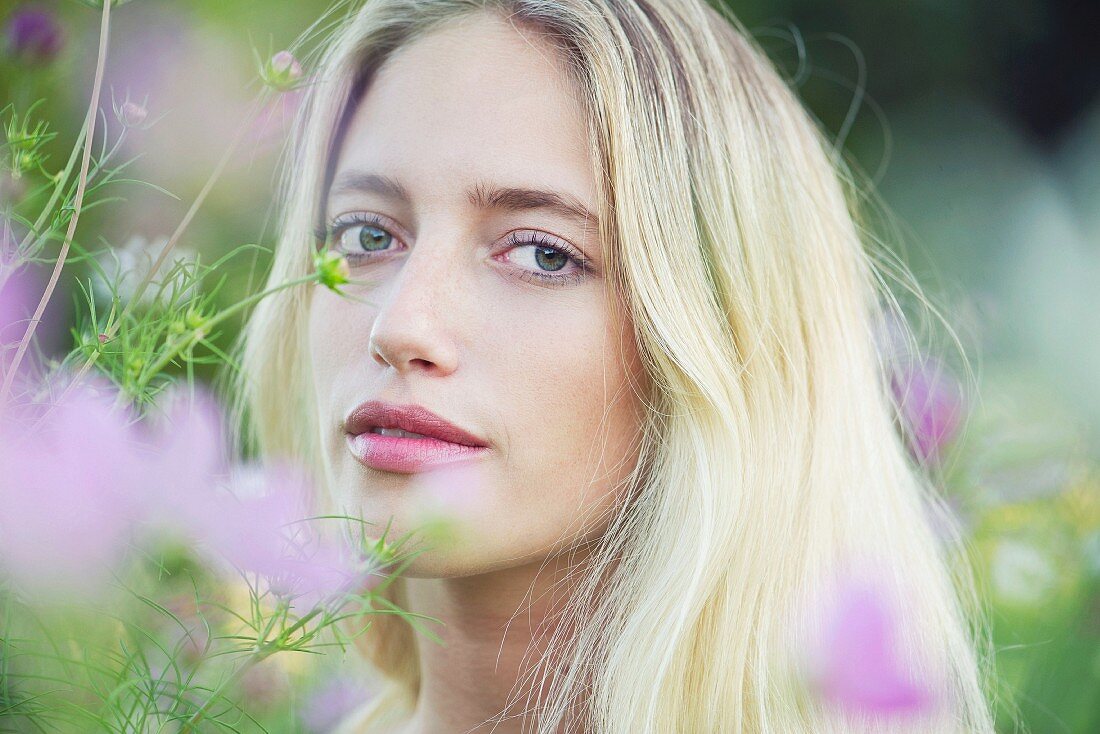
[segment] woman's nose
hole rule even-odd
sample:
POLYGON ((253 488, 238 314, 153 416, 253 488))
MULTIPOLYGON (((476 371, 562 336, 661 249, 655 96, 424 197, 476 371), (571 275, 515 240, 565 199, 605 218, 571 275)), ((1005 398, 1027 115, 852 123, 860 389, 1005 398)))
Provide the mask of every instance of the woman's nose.
POLYGON ((445 253, 446 247, 430 243, 423 239, 404 254, 395 269, 381 268, 387 273, 374 291, 375 300, 379 305, 371 329, 369 347, 372 358, 380 365, 392 367, 400 373, 421 369, 438 374, 448 374, 457 368, 456 336, 465 313, 462 302, 461 276, 456 265, 462 259, 445 253))

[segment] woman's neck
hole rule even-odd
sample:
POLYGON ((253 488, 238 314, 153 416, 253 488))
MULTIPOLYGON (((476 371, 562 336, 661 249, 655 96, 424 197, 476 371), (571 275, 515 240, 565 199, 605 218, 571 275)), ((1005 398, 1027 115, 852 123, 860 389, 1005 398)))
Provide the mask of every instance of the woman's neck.
POLYGON ((399 734, 434 734, 440 732, 490 732, 508 734, 524 731, 526 712, 544 697, 549 676, 544 654, 561 621, 561 611, 574 590, 579 566, 588 556, 575 553, 473 576, 425 579, 405 577, 408 611, 438 619, 445 623, 422 622, 443 640, 443 645, 418 634, 421 679, 420 693, 415 712, 399 734))

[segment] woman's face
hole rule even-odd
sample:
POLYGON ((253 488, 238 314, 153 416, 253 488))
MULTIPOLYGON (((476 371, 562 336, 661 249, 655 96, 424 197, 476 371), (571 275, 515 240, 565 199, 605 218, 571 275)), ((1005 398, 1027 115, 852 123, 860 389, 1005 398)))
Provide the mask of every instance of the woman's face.
POLYGON ((461 464, 465 476, 477 479, 457 512, 471 533, 444 552, 424 553, 406 573, 420 578, 467 575, 539 560, 563 550, 571 540, 595 540, 607 526, 605 512, 619 500, 614 486, 634 468, 642 414, 639 393, 642 375, 628 316, 609 302, 603 248, 594 217, 586 219, 536 192, 556 192, 565 203, 596 212, 597 190, 581 109, 551 49, 494 16, 477 14, 404 47, 380 69, 351 120, 336 162, 326 215, 332 235, 327 245, 348 255, 352 278, 371 282, 346 288, 356 301, 317 287, 313 295, 309 324, 310 351, 325 454, 337 509, 362 516, 376 536, 391 522, 390 539, 416 528, 431 471, 373 467, 357 457, 344 422, 359 404, 371 400, 427 408, 488 444, 461 464))

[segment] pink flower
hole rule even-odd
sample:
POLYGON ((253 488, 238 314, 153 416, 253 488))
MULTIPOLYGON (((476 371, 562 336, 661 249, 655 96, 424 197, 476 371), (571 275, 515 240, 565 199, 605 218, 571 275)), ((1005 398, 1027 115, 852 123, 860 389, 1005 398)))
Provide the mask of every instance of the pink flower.
MULTIPOLYGON (((35 273, 36 268, 15 251, 19 235, 0 214, 0 385, 8 373, 20 343, 26 333, 45 286, 45 277, 35 273)), ((32 374, 39 374, 43 371, 36 356, 35 344, 50 343, 61 333, 63 312, 55 297, 45 309, 28 349, 23 356, 13 382, 13 387, 9 397, 18 396, 32 374)))
POLYGON ((71 392, 64 401, 47 414, 36 432, 27 434, 28 425, 12 411, 0 414, 0 565, 17 584, 32 593, 98 595, 111 578, 111 573, 124 557, 130 543, 130 529, 141 508, 136 500, 143 469, 135 450, 135 436, 130 424, 133 418, 126 409, 112 409, 114 389, 102 381, 87 380, 71 392))
POLYGON ((444 465, 416 476, 411 497, 417 501, 416 512, 419 533, 433 542, 448 545, 470 539, 472 527, 470 520, 475 516, 481 500, 481 490, 485 484, 484 469, 480 464, 472 462, 462 462, 444 465))
POLYGON ((925 357, 909 363, 892 377, 891 385, 908 430, 911 448, 916 458, 921 461, 938 461, 943 448, 956 435, 963 413, 963 401, 959 385, 945 365, 931 357, 925 357))
POLYGON ((150 483, 142 497, 142 516, 147 522, 147 537, 173 534, 243 571, 256 574, 274 594, 290 599, 294 608, 304 612, 333 595, 361 586, 360 577, 365 569, 348 546, 328 540, 312 521, 314 490, 304 471, 287 461, 275 461, 267 466, 232 464, 221 407, 208 391, 198 387, 192 397, 179 385, 164 394, 145 434, 150 451, 145 460, 148 475, 159 479, 150 483))
POLYGON ((257 574, 275 595, 286 598, 299 613, 308 612, 320 603, 361 587, 368 568, 347 545, 320 532, 312 517, 313 489, 302 470, 283 460, 263 467, 254 465, 242 467, 231 480, 233 495, 219 505, 206 520, 202 538, 209 547, 240 570, 257 574))
POLYGON ((266 84, 278 91, 285 92, 295 88, 303 77, 303 68, 295 56, 287 50, 283 50, 276 53, 261 66, 260 73, 261 77, 266 84))
POLYGON ((145 438, 150 450, 146 456, 148 476, 156 480, 149 483, 142 495, 145 519, 157 528, 170 528, 189 538, 199 537, 204 533, 211 516, 219 513, 228 495, 217 486, 229 473, 230 461, 221 407, 207 389, 197 386, 192 397, 184 386, 176 384, 163 393, 145 425, 145 438))
POLYGON ((850 581, 840 587, 825 609, 821 638, 807 656, 811 689, 824 700, 850 713, 881 716, 923 713, 936 702, 931 690, 912 680, 907 672, 908 661, 902 659, 895 645, 897 631, 900 627, 900 618, 874 586, 850 581))
POLYGON ((126 101, 118 111, 118 117, 120 121, 125 127, 138 127, 144 122, 148 114, 148 112, 146 108, 131 101, 126 101))
MULTIPOLYGON (((29 275, 26 268, 5 267, 0 262, 0 349, 21 339, 26 329, 28 319, 33 308, 31 301, 33 295, 29 275)), ((6 362, 0 361, 0 367, 6 366, 6 362)), ((0 231, 0 237, 5 236, 0 231)))
POLYGON ((254 152, 261 152, 285 140, 290 131, 296 115, 303 101, 304 91, 300 89, 295 89, 275 97, 266 103, 252 124, 251 137, 254 152))

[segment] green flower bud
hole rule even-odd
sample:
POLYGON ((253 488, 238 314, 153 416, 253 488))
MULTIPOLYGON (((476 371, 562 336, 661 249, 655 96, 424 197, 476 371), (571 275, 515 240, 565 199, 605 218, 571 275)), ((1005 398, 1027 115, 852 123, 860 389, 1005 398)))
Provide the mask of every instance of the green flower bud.
POLYGON ((283 50, 277 53, 261 65, 260 76, 267 85, 282 93, 294 89, 303 77, 303 70, 299 61, 288 51, 283 50))
POLYGON ((343 294, 339 286, 349 283, 350 273, 350 268, 346 259, 343 255, 331 250, 314 253, 313 257, 315 270, 320 276, 319 280, 324 285, 338 294, 343 294))

